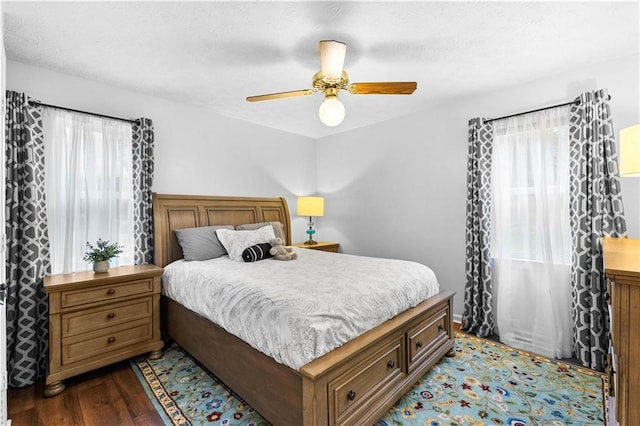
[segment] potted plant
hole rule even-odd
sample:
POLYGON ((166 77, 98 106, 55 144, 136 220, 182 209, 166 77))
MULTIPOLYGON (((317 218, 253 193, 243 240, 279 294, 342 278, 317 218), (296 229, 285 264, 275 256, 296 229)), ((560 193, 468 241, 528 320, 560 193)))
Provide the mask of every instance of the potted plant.
POLYGON ((108 272, 110 265, 109 260, 116 257, 123 252, 123 247, 115 243, 111 243, 107 240, 98 239, 95 246, 87 242, 87 250, 84 255, 83 260, 93 263, 93 269, 95 273, 108 272))

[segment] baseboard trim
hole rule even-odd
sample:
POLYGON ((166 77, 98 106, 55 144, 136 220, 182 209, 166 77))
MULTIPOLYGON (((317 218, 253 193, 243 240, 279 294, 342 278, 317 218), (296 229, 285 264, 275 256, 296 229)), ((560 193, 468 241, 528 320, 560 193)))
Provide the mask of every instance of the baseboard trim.
POLYGON ((457 332, 460 332, 461 330, 461 315, 452 314, 453 320, 453 330, 457 332))

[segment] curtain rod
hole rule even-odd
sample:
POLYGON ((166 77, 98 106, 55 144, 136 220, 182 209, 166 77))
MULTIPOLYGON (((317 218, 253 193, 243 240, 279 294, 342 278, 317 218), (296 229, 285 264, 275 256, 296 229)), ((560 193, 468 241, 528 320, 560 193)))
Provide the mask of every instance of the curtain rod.
POLYGON ((556 105, 548 106, 532 110, 521 112, 500 117, 484 120, 484 123, 495 121, 522 115, 541 111, 560 107, 569 105, 574 104, 578 105, 581 101, 577 100, 556 105))
MULTIPOLYGON (((574 101, 567 102, 560 104, 544 107, 532 110, 517 113, 496 118, 489 119, 482 121, 485 123, 504 119, 535 112, 543 111, 544 110, 556 108, 573 104, 580 105, 580 100, 579 98, 574 101)), ((607 100, 611 100, 611 96, 609 93, 607 100)))
POLYGON ((99 117, 128 122, 133 124, 138 122, 138 120, 132 120, 100 114, 86 111, 69 108, 56 105, 53 105, 35 101, 29 101, 30 104, 35 105, 39 105, 45 107, 54 108, 72 112, 80 113, 99 117))

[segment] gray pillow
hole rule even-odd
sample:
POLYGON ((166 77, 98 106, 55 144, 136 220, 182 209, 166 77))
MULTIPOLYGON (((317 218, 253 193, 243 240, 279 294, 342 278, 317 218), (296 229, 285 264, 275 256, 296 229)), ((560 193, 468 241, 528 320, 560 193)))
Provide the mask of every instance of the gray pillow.
POLYGON ((286 239, 284 235, 284 228, 282 223, 278 222, 262 222, 260 223, 256 223, 239 225, 234 228, 237 230, 253 230, 261 228, 265 226, 272 225, 274 232, 276 238, 281 238, 286 245, 286 239))
POLYGON ((182 248, 183 256, 186 261, 203 260, 213 259, 227 254, 226 250, 220 242, 216 234, 216 229, 223 229, 234 230, 233 226, 229 225, 224 225, 220 226, 210 226, 190 228, 178 229, 174 230, 177 238, 182 248))

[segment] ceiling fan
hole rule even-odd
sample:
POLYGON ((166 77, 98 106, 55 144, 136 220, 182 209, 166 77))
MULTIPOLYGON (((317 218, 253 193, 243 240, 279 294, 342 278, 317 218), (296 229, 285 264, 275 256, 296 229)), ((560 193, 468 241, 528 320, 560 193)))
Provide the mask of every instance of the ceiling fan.
POLYGON ((410 95, 417 89, 417 82, 369 82, 349 83, 348 74, 343 69, 345 55, 347 46, 342 42, 331 40, 321 40, 319 46, 321 69, 312 78, 312 89, 307 89, 267 94, 247 97, 247 101, 252 102, 311 95, 317 92, 324 92, 325 99, 319 110, 319 115, 322 122, 328 126, 337 126, 343 121, 345 114, 345 107, 338 99, 338 90, 346 90, 353 94, 399 94, 410 95))

